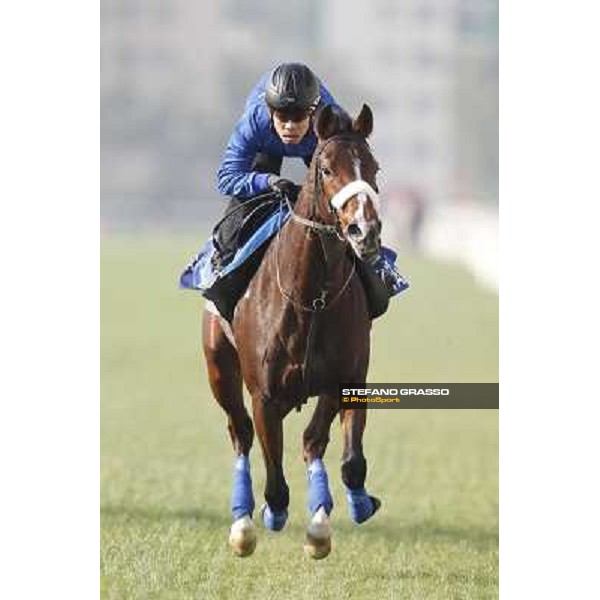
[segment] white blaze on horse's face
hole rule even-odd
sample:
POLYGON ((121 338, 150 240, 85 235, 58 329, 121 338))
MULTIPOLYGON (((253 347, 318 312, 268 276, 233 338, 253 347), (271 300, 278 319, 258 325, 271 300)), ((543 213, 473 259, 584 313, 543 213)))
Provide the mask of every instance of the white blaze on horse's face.
POLYGON ((372 260, 379 254, 381 225, 378 213, 379 209, 379 197, 377 193, 369 183, 362 179, 360 158, 354 150, 353 155, 353 167, 355 179, 347 184, 333 196, 330 202, 340 215, 345 235, 357 256, 362 259, 368 261, 372 260))

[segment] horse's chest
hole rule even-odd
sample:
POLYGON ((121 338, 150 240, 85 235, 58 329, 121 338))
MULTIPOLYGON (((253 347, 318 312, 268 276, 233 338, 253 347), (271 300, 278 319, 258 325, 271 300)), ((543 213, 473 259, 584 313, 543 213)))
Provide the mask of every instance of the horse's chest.
POLYGON ((284 336, 279 334, 274 335, 264 353, 266 358, 269 388, 305 388, 307 381, 311 387, 329 387, 342 381, 349 380, 360 372, 366 359, 365 351, 368 346, 368 338, 362 342, 349 336, 333 334, 327 324, 317 321, 308 326, 284 336))

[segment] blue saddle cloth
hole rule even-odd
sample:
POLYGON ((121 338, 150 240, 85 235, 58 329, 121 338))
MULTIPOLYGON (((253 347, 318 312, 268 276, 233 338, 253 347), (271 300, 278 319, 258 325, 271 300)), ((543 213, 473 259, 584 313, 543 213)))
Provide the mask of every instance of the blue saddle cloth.
MULTIPOLYGON (((213 259, 217 251, 211 237, 184 270, 180 277, 180 288, 198 290, 206 298, 213 301, 222 316, 231 322, 236 304, 259 266, 271 240, 286 222, 291 214, 287 202, 281 202, 273 206, 261 222, 252 222, 250 228, 245 233, 243 242, 231 261, 222 267, 216 268, 213 259)), ((386 311, 390 299, 389 292, 381 282, 380 278, 371 267, 357 260, 357 270, 366 294, 371 318, 375 318, 386 311)), ((393 250, 382 247, 382 260, 393 270, 397 256, 393 250)), ((409 284, 397 273, 399 286, 394 295, 407 288, 409 284)))
POLYGON ((212 237, 206 242, 199 252, 186 267, 180 277, 180 288, 198 290, 205 297, 213 301, 222 315, 231 321, 236 304, 259 265, 269 242, 289 218, 289 208, 287 203, 282 202, 274 208, 263 222, 257 225, 254 231, 249 234, 230 262, 219 269, 215 269, 213 258, 216 252, 212 237))

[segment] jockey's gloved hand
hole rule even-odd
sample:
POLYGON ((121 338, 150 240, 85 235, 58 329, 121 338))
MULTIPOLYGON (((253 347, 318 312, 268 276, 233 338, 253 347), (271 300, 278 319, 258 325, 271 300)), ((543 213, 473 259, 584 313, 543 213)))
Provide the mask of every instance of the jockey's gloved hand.
POLYGON ((268 178, 268 183, 272 191, 278 191, 288 196, 291 201, 295 201, 298 192, 301 186, 299 186, 293 182, 277 175, 271 174, 268 178))

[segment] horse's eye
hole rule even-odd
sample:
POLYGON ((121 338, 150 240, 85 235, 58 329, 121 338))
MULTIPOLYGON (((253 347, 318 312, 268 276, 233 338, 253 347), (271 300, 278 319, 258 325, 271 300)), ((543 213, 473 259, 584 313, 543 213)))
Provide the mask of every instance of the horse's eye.
POLYGON ((332 175, 332 171, 328 168, 326 167, 322 167, 321 170, 322 175, 327 176, 328 176, 332 175))

